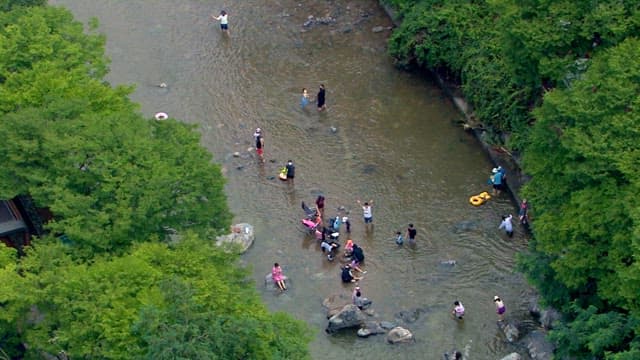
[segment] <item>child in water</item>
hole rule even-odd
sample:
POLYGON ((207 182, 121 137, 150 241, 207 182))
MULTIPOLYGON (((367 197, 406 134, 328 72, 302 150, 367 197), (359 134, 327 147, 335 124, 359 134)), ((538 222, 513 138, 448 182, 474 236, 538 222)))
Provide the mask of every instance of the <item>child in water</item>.
POLYGON ((403 243, 403 237, 400 231, 398 231, 396 232, 395 241, 397 245, 402 245, 403 243))
POLYGON ((301 107, 304 109, 309 102, 309 96, 306 88, 303 88, 302 90, 301 103, 301 107))

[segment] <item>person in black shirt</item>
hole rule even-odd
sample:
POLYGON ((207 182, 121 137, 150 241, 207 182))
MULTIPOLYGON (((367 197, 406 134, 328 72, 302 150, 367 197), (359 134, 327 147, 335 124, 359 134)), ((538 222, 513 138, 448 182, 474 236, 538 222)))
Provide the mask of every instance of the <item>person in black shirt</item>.
POLYGON ((288 160, 288 161, 285 167, 286 167, 287 172, 286 173, 286 178, 289 179, 293 180, 295 176, 295 167, 292 161, 293 160, 288 160))
POLYGON ((409 241, 409 243, 414 244, 415 242, 415 238, 417 234, 417 230, 415 229, 413 224, 409 224, 408 227, 406 235, 406 239, 407 237, 409 241))
POLYGON ((264 138, 260 128, 256 128, 254 135, 256 142, 256 152, 262 162, 264 162, 263 151, 264 153, 264 138))
POLYGON ((317 98, 317 107, 318 111, 322 111, 326 109, 325 100, 325 88, 323 84, 320 84, 319 93, 318 91, 317 98))
POLYGON ((342 281, 346 283, 353 282, 355 282, 361 279, 361 277, 357 277, 353 275, 350 265, 347 264, 342 270, 341 277, 342 281))

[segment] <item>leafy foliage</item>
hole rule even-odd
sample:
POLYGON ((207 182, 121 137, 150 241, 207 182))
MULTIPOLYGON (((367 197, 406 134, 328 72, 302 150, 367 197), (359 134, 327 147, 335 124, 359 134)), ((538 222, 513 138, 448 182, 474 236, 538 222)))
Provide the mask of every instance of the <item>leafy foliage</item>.
POLYGON ((1 157, 9 160, 1 176, 0 195, 6 198, 29 192, 40 206, 48 206, 56 216, 55 221, 47 224, 54 234, 66 234, 76 246, 84 248, 84 257, 94 252, 119 251, 135 241, 148 240, 152 233, 161 238, 165 228, 181 229, 190 228, 205 232, 227 228, 230 221, 219 167, 211 163, 211 155, 199 145, 199 136, 193 129, 174 121, 157 122, 148 120, 133 112, 135 106, 125 97, 129 90, 121 88, 112 89, 98 78, 106 72, 106 62, 102 56, 104 37, 83 34, 81 25, 73 20, 69 13, 59 8, 45 7, 4 13, 4 22, 12 21, 1 30, 0 73, 5 80, 0 86, 0 110, 6 110, 0 123, 0 134, 6 142, 0 149, 1 157))
POLYGON ((474 107, 479 118, 488 129, 508 137, 510 147, 522 149, 528 141, 528 124, 532 122, 529 111, 538 104, 544 89, 569 86, 583 74, 591 57, 602 49, 615 45, 627 37, 638 33, 640 29, 640 13, 637 2, 615 0, 592 2, 533 0, 524 1, 506 0, 429 0, 415 1, 389 0, 399 12, 403 22, 394 32, 389 41, 389 49, 399 65, 405 67, 415 64, 434 70, 445 68, 462 84, 464 95, 474 107))
MULTIPOLYGON (((192 234, 188 234, 179 244, 171 248, 164 244, 145 243, 134 247, 130 254, 113 258, 96 258, 92 264, 78 263, 65 253, 64 245, 52 244, 32 249, 21 262, 22 274, 21 289, 13 299, 3 299, 9 306, 6 316, 11 316, 22 324, 25 341, 29 344, 27 356, 36 355, 41 351, 56 353, 63 351, 73 357, 119 359, 146 358, 162 359, 166 358, 215 359, 220 358, 283 359, 308 359, 306 344, 310 339, 303 324, 286 316, 268 313, 260 302, 253 286, 247 286, 246 272, 235 265, 236 257, 205 243, 192 234), (57 254, 57 264, 50 265, 50 254, 57 254)), ((5 266, 0 275, 16 275, 5 266)))
POLYGON ((42 6, 46 4, 46 0, 0 0, 0 11, 8 11, 14 8, 14 7, 27 6, 42 6))
MULTIPOLYGON (((525 168, 533 177, 526 189, 526 194, 536 206, 537 219, 533 226, 536 240, 531 246, 536 258, 543 259, 553 269, 544 273, 553 278, 554 283, 568 289, 577 308, 568 309, 566 299, 552 295, 557 291, 541 286, 544 296, 554 305, 575 313, 575 323, 557 331, 555 338, 562 342, 575 342, 566 348, 581 351, 587 349, 597 356, 615 350, 624 353, 632 340, 637 343, 639 335, 637 325, 631 335, 614 336, 610 343, 596 344, 588 337, 573 337, 569 332, 578 329, 592 329, 594 325, 585 325, 581 322, 599 322, 598 318, 609 319, 623 319, 610 326, 620 326, 624 323, 636 324, 640 316, 640 302, 637 297, 640 292, 640 236, 640 219, 636 199, 640 187, 638 131, 640 92, 640 41, 630 38, 595 59, 581 81, 575 82, 570 89, 552 91, 545 96, 543 105, 535 111, 537 121, 532 131, 531 142, 525 154, 525 168)), ((543 279, 539 274, 529 271, 538 286, 543 279)))

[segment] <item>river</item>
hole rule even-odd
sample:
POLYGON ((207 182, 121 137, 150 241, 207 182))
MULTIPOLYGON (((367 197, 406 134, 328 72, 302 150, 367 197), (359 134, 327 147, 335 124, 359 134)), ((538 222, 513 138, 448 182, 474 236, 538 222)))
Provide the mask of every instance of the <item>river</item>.
POLYGON ((220 2, 158 0, 140 1, 93 0, 56 0, 51 3, 69 7, 81 22, 95 16, 107 38, 107 55, 112 59, 110 83, 136 85, 132 99, 141 105, 140 111, 149 117, 161 111, 198 127, 204 144, 221 164, 228 180, 226 189, 236 222, 249 222, 257 228, 255 245, 243 256, 243 262, 251 265, 258 290, 271 310, 286 312, 309 323, 316 333, 310 348, 314 359, 342 359, 356 356, 367 359, 439 359, 444 351, 467 348, 472 359, 498 359, 514 350, 497 329, 492 297, 498 293, 508 306, 508 319, 525 322, 527 286, 521 275, 514 272, 515 255, 526 248, 527 237, 519 227, 511 240, 498 231, 501 215, 517 211, 511 199, 504 194, 479 207, 469 205, 469 196, 489 189, 485 182, 493 166, 475 139, 458 125, 461 116, 438 88, 421 75, 398 71, 385 50, 391 22, 375 1, 326 1, 254 0, 234 1, 225 10, 229 13, 230 33, 225 35, 209 17, 223 9, 220 2), (321 306, 323 298, 336 293, 350 293, 352 286, 344 286, 339 279, 339 262, 329 262, 321 254, 317 243, 300 230, 301 201, 312 203, 319 192, 327 197, 327 215, 332 216, 343 206, 352 222, 352 238, 365 249, 367 274, 360 284, 365 296, 373 300, 376 319, 393 321, 411 330, 416 340, 414 344, 395 346, 386 344, 382 335, 360 340, 352 331, 325 335, 326 318, 321 306), (263 286, 263 277, 277 260, 291 279, 290 290, 281 294, 263 286), (313 99, 321 82, 327 87, 327 111, 318 114, 313 103, 303 110, 299 104, 302 87, 308 88, 313 99), (396 231, 404 231, 411 221, 418 230, 417 246, 397 247, 391 239, 396 231), (253 145, 252 133, 257 126, 265 131, 266 163, 260 164, 248 149, 253 145), (292 187, 272 178, 289 158, 296 163, 296 182, 292 187), (373 200, 374 229, 366 232, 356 199, 373 200), (465 320, 457 323, 448 315, 454 300, 461 300, 467 309, 465 320), (335 18, 335 23, 303 27, 309 16, 335 18), (419 318, 409 324, 396 317, 401 310, 417 313, 419 318), (440 266, 442 260, 456 260, 456 266, 440 266), (381 33, 371 30, 382 25, 381 33))

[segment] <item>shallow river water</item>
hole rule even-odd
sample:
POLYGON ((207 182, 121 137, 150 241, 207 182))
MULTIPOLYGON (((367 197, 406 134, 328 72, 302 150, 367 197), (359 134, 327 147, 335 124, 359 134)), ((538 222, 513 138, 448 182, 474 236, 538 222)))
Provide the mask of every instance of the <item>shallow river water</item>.
POLYGON ((190 0, 119 1, 115 0, 56 0, 51 3, 69 7, 81 22, 95 16, 101 22, 100 31, 107 35, 107 54, 112 60, 110 83, 136 85, 132 99, 141 104, 141 112, 150 117, 160 110, 199 128, 203 143, 223 166, 228 179, 227 193, 236 221, 255 225, 258 237, 242 260, 252 266, 256 285, 270 309, 289 313, 308 322, 316 332, 311 348, 314 359, 340 359, 356 356, 366 359, 439 359, 444 351, 467 348, 471 359, 499 359, 513 350, 498 331, 492 297, 499 293, 507 303, 509 319, 527 322, 525 296, 529 290, 521 276, 514 272, 515 254, 526 247, 526 236, 517 225, 515 237, 508 239, 498 229, 501 214, 516 212, 512 201, 504 194, 477 208, 469 205, 469 196, 489 189, 485 182, 493 166, 474 138, 456 125, 461 116, 439 89, 422 76, 397 70, 385 49, 391 23, 375 0, 334 1, 248 0, 227 2, 190 0), (312 203, 319 192, 327 197, 327 216, 339 213, 351 217, 353 240, 365 249, 367 274, 360 284, 365 296, 373 300, 377 320, 393 321, 411 330, 417 340, 411 345, 389 346, 380 335, 365 339, 356 338, 354 330, 325 335, 326 318, 321 303, 329 294, 350 293, 352 286, 344 286, 339 279, 339 262, 329 262, 321 254, 318 244, 300 229, 301 201, 312 203), (263 278, 277 260, 291 279, 290 289, 284 294, 263 286, 263 278), (327 87, 327 111, 318 114, 313 103, 303 110, 298 105, 302 86, 308 88, 313 99, 321 82, 327 87), (255 126, 264 129, 266 144, 266 163, 261 165, 249 150, 255 126), (397 247, 392 240, 395 231, 404 231, 410 221, 418 228, 417 246, 397 247), (296 163, 295 185, 291 186, 272 178, 289 158, 296 163), (366 232, 357 199, 373 200, 374 229, 366 232), (229 12, 230 34, 223 34, 209 16, 224 8, 229 12), (449 312, 455 299, 461 300, 468 312, 463 322, 452 321, 449 312), (320 17, 333 16, 337 22, 303 27, 309 15, 320 17), (397 317, 402 311, 420 315, 410 323, 397 317), (443 260, 456 260, 456 266, 441 266, 443 260), (385 27, 381 32, 371 31, 376 26, 385 27), (156 86, 164 81, 166 88, 156 86))

